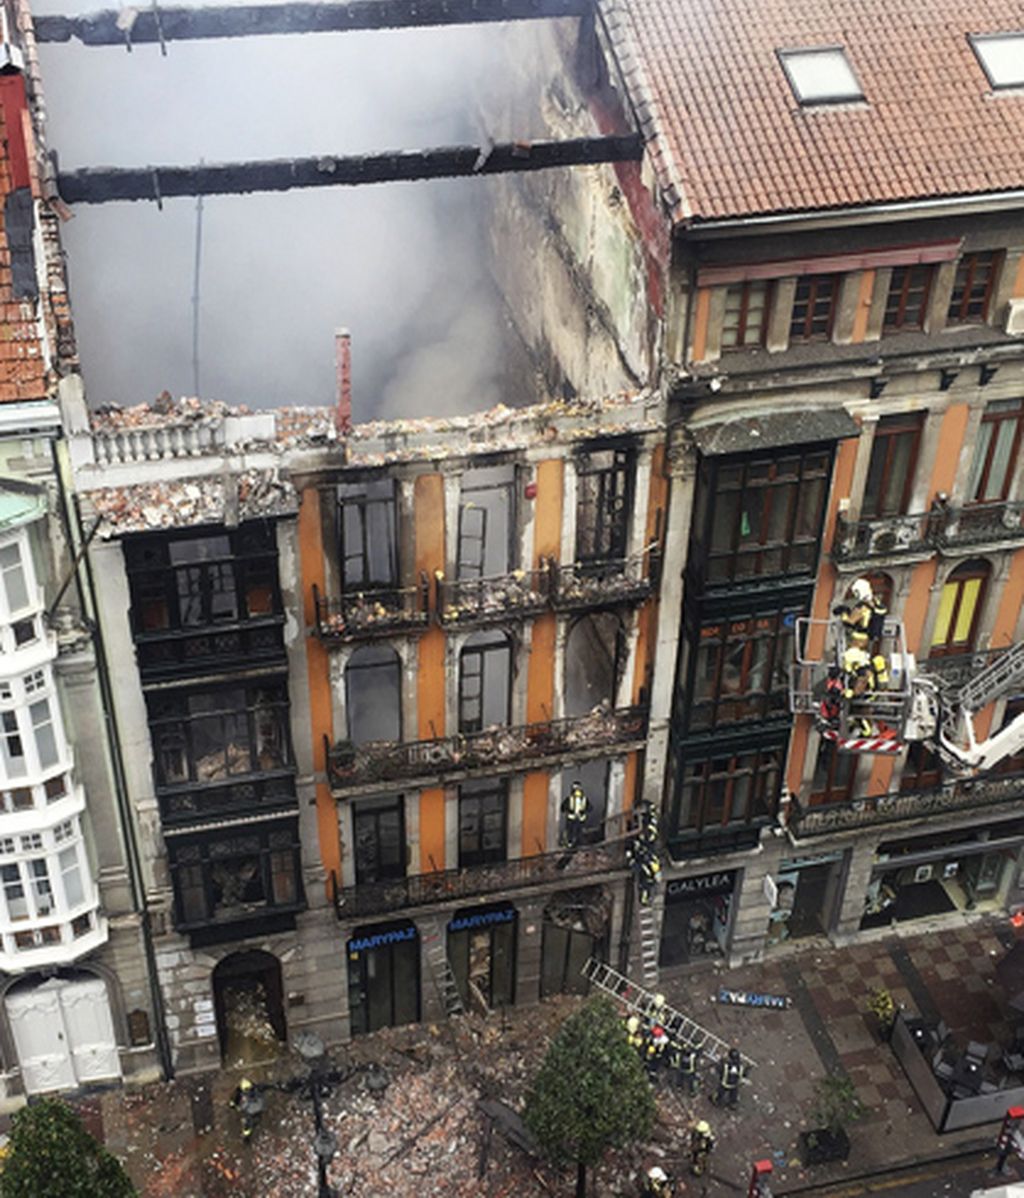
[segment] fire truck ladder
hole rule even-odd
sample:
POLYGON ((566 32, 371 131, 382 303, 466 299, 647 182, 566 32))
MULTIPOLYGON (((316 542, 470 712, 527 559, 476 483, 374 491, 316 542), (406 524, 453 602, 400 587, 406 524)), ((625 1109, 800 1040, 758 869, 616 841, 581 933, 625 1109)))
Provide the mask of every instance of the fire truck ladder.
POLYGON ((656 916, 652 904, 642 905, 637 901, 642 978, 646 986, 654 985, 658 979, 659 934, 656 916))
POLYGON ((424 938, 427 948, 427 958, 433 982, 447 1017, 464 1013, 464 1007, 457 983, 446 951, 444 933, 437 919, 429 922, 424 938))
POLYGON ((995 699, 1024 676, 1024 640, 1000 656, 989 666, 984 669, 974 678, 958 690, 957 699, 960 707, 972 713, 977 712, 995 699))
MULTIPOLYGON (((604 963, 590 957, 582 969, 583 975, 596 987, 606 992, 630 1011, 644 1018, 654 1009, 654 994, 604 963)), ((660 1007, 659 1020, 671 1039, 699 1049, 709 1061, 718 1062, 726 1057, 731 1045, 700 1026, 691 1019, 668 1005, 660 1007)), ((753 1068, 757 1063, 741 1052, 741 1057, 745 1070, 753 1068)))

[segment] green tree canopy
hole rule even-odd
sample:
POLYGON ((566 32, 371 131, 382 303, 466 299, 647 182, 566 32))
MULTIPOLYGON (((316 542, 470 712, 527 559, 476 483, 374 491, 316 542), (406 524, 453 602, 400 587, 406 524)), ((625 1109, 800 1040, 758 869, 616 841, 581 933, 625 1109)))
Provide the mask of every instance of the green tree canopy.
POLYGON ((0 1198, 136 1198, 137 1193, 119 1161, 88 1133, 73 1110, 59 1099, 44 1099, 23 1108, 15 1114, 7 1155, 0 1177, 0 1198))
POLYGON ((586 1167, 597 1163, 609 1147, 619 1147, 648 1137, 656 1110, 652 1090, 636 1052, 629 1046, 623 1024, 610 999, 596 996, 564 1023, 551 1045, 527 1097, 524 1119, 548 1157, 558 1164, 577 1163, 580 1179, 586 1167))

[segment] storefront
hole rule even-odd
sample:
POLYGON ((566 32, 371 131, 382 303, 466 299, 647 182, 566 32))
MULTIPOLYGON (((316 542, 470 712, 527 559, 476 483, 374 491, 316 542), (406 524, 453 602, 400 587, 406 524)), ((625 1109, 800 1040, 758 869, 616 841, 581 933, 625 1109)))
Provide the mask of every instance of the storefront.
POLYGON ((660 967, 668 968, 724 955, 727 947, 739 871, 731 870, 684 878, 677 878, 667 881, 659 960, 660 967))
POLYGON ((447 947, 449 959, 464 1005, 494 1009, 514 1004, 517 930, 517 911, 510 903, 498 903, 487 906, 457 911, 447 926, 447 947))
POLYGON ((860 929, 865 930, 963 910, 1002 910, 1016 873, 1016 864, 1024 839, 1024 821, 1017 820, 969 829, 960 829, 879 844, 865 896, 860 929))
POLYGON ((844 855, 841 851, 809 857, 792 859, 782 862, 776 876, 766 878, 765 889, 772 906, 767 941, 768 947, 790 939, 801 939, 829 933, 835 920, 843 876, 844 855))
POLYGON ((544 908, 540 994, 542 998, 561 993, 586 994, 589 984, 581 971, 590 957, 605 961, 607 954, 608 931, 611 909, 611 897, 602 886, 565 891, 553 896, 544 908))
POLYGON ((419 1021, 420 1015, 420 944, 417 929, 410 920, 356 928, 347 944, 349 1004, 352 1035, 358 1035, 386 1027, 419 1021))

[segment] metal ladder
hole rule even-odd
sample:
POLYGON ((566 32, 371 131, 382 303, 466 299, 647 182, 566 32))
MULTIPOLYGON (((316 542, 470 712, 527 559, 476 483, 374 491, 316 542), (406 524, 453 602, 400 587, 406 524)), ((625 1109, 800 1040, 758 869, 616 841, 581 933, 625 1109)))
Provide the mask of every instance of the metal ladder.
POLYGON ((995 699, 1006 689, 1024 676, 1024 641, 999 657, 959 690, 957 697, 961 707, 973 713, 979 710, 995 699))
MULTIPOLYGON (((596 987, 606 992, 633 1012, 645 1017, 653 1008, 654 994, 611 967, 593 958, 589 958, 582 970, 583 975, 596 987)), ((708 1031, 680 1012, 666 1004, 660 1008, 659 1021, 672 1040, 698 1048, 709 1061, 718 1062, 727 1056, 732 1045, 708 1031)), ((754 1068, 756 1062, 741 1052, 741 1059, 746 1069, 754 1068)))
POLYGON ((659 938, 657 921, 653 906, 649 904, 645 906, 637 902, 638 918, 640 938, 641 971, 644 984, 650 986, 657 983, 658 977, 659 938))
POLYGON ((444 933, 437 920, 428 921, 426 934, 423 939, 426 946, 426 954, 433 982, 447 1017, 464 1013, 464 1007, 457 983, 446 950, 444 933))

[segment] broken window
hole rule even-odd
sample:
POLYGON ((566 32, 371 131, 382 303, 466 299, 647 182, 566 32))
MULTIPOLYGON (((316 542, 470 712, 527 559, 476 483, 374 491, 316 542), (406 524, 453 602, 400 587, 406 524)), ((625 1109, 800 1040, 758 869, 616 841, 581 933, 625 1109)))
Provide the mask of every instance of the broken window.
POLYGON ((187 695, 156 695, 150 699, 150 725, 154 745, 158 786, 222 782, 239 775, 287 768, 291 762, 287 723, 289 708, 285 683, 233 686, 193 692, 187 695))
POLYGON ((170 843, 171 871, 175 890, 179 925, 190 926, 212 921, 242 918, 259 910, 276 908, 294 909, 301 901, 297 824, 289 822, 233 835, 225 833, 183 843, 176 839, 170 843))
POLYGON ((499 576, 508 573, 515 558, 514 543, 514 529, 515 468, 510 465, 466 471, 462 477, 458 535, 457 576, 460 580, 499 576))
POLYGON ((577 459, 577 510, 576 561, 582 564, 592 564, 623 560, 626 555, 630 509, 632 504, 634 453, 627 449, 610 449, 580 455, 577 459))
POLYGON ((400 796, 358 801, 353 806, 353 837, 356 880, 357 884, 404 877, 406 873, 406 850, 404 820, 404 799, 400 796))
POLYGON ((565 716, 570 717, 585 715, 598 706, 611 710, 615 705, 615 694, 621 669, 624 644, 622 624, 618 617, 608 611, 582 617, 573 624, 566 641, 565 658, 565 716))
POLYGON ((397 586, 399 582, 395 485, 391 479, 378 479, 361 483, 340 485, 338 491, 340 543, 343 589, 347 591, 382 589, 397 586))
POLYGON ((586 994, 590 986, 582 971, 590 958, 600 961, 606 960, 608 929, 611 911, 610 897, 601 886, 560 892, 548 902, 543 914, 542 948, 540 993, 542 998, 561 993, 586 994))
POLYGON ((377 741, 397 742, 401 740, 401 664, 397 652, 385 646, 363 646, 351 655, 345 670, 346 704, 348 716, 349 739, 356 745, 377 741))
POLYGON ((514 1004, 515 998, 515 977, 517 912, 511 904, 499 903, 487 906, 457 911, 447 927, 447 947, 449 959, 463 1003, 467 1006, 498 1008, 514 1004))
POLYGON ((506 861, 507 816, 507 784, 503 779, 464 783, 459 789, 459 867, 463 868, 506 861))
POLYGON ((460 654, 458 706, 459 710, 459 732, 472 733, 497 725, 508 725, 510 718, 511 688, 511 644, 507 635, 500 632, 480 632, 469 637, 460 654))
POLYGON ((588 811, 581 838, 584 843, 600 843, 604 837, 604 824, 607 808, 611 771, 611 761, 607 759, 593 759, 562 769, 563 793, 568 793, 571 784, 576 781, 580 783, 589 802, 588 811))

